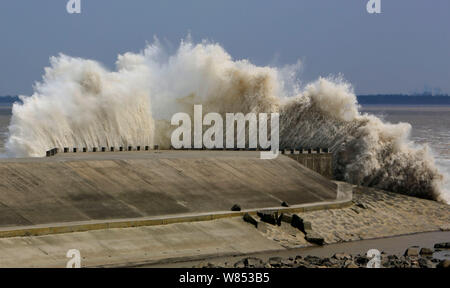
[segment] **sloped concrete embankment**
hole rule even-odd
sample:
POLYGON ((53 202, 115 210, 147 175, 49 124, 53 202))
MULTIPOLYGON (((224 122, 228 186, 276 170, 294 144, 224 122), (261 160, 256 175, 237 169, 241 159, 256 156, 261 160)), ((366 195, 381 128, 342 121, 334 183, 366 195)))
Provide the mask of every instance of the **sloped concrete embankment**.
POLYGON ((336 201, 338 189, 336 184, 290 159, 282 156, 272 160, 261 160, 256 157, 240 157, 235 153, 228 157, 225 151, 220 157, 206 156, 199 151, 186 153, 180 151, 178 157, 165 157, 163 152, 157 158, 137 159, 77 159, 55 158, 40 161, 36 160, 0 161, 0 229, 4 237, 21 235, 18 231, 34 235, 22 227, 38 227, 36 235, 99 229, 112 227, 142 226, 165 222, 163 221, 152 222, 153 218, 166 218, 168 223, 178 215, 194 217, 185 221, 213 219, 215 217, 197 218, 191 215, 207 215, 229 210, 234 204, 238 204, 244 209, 257 209, 269 207, 279 207, 282 202, 288 202, 291 206, 316 203, 326 203, 336 201), (68 224, 72 227, 78 226, 79 230, 64 229, 68 224), (122 223, 115 226, 104 225, 109 222, 122 223), (133 219, 144 219, 142 223, 133 223, 133 219), (115 221, 119 219, 127 219, 126 223, 115 221))

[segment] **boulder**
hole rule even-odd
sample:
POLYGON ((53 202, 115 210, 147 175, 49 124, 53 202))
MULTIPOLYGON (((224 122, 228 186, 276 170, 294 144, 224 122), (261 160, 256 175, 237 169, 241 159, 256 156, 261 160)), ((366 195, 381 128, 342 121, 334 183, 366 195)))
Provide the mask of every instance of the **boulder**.
POLYGON ((450 268, 450 260, 448 259, 444 259, 446 260, 442 260, 437 266, 437 268, 450 268))
POLYGON ((271 266, 276 268, 280 268, 282 264, 282 258, 280 257, 273 257, 271 258, 270 258, 268 262, 271 266))
POLYGON ((354 268, 358 268, 360 267, 353 262, 348 263, 345 267, 345 268, 356 269, 354 268))
POLYGON ((258 221, 252 216, 248 213, 245 213, 243 217, 243 219, 244 221, 253 225, 257 228, 258 226, 258 221))
POLYGON ((241 209, 240 205, 236 204, 232 206, 231 211, 241 211, 241 209))
POLYGON ((348 260, 352 259, 352 256, 348 254, 342 253, 337 253, 333 255, 333 258, 339 260, 348 260))
POLYGON ((309 233, 306 231, 312 231, 312 226, 311 222, 307 221, 303 221, 303 228, 306 233, 309 233))
POLYGON ((429 256, 433 255, 434 251, 433 249, 427 248, 422 248, 420 251, 420 255, 429 256))
POLYGON ((322 246, 323 244, 324 246, 324 238, 322 237, 318 234, 314 232, 310 232, 306 234, 305 238, 308 242, 322 246))
POLYGON ((370 260, 367 256, 363 255, 358 255, 360 256, 355 257, 355 263, 357 264, 365 267, 370 260))
POLYGON ((297 228, 304 233, 307 233, 307 231, 312 231, 312 224, 308 221, 306 221, 296 214, 295 213, 292 217, 291 225, 296 228, 297 228))
POLYGON ((363 209, 368 209, 368 206, 366 204, 359 202, 355 203, 356 206, 363 209))
POLYGON ((284 268, 290 267, 288 268, 293 267, 294 264, 293 261, 291 261, 287 259, 282 259, 281 261, 282 267, 286 267, 284 268))
POLYGON ((434 248, 441 249, 450 249, 450 242, 445 242, 447 243, 438 243, 434 245, 434 248))
POLYGON ((308 255, 308 256, 305 257, 304 260, 306 262, 313 265, 317 265, 318 266, 322 264, 322 259, 320 257, 308 255))
POLYGON ((303 229, 303 219, 296 214, 293 214, 292 217, 291 222, 291 226, 292 226, 301 230, 303 229))
POLYGON ((239 261, 234 264, 234 268, 245 268, 245 264, 244 260, 241 260, 239 261))
POLYGON ((411 247, 410 247, 405 251, 404 256, 413 257, 418 257, 419 255, 419 247, 417 246, 413 246, 411 247))
POLYGON ((248 257, 250 258, 245 258, 244 261, 245 267, 250 268, 264 268, 265 264, 264 263, 261 259, 253 257, 248 257))
POLYGON ((431 261, 425 258, 420 258, 418 259, 418 263, 420 267, 421 268, 433 268, 433 265, 431 261))
POLYGON ((293 223, 292 222, 293 215, 289 213, 282 213, 280 217, 282 222, 288 223, 289 224, 293 223))
POLYGON ((258 211, 257 214, 260 217, 261 221, 274 225, 277 225, 279 222, 278 212, 276 211, 258 211))

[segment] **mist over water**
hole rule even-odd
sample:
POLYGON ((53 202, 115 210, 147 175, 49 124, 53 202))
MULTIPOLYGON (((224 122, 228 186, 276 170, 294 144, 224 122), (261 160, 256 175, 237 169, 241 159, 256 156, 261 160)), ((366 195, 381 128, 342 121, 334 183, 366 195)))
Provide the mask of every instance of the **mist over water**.
POLYGON ((116 71, 109 71, 95 61, 65 56, 52 57, 41 82, 35 85, 34 94, 28 97, 22 96, 23 104, 14 104, 6 147, 8 154, 15 157, 29 156, 42 157, 48 149, 56 147, 99 147, 158 144, 163 148, 169 148, 172 129, 170 122, 172 115, 179 112, 193 113, 193 104, 203 104, 203 113, 214 112, 224 114, 228 112, 280 113, 280 147, 329 147, 335 156, 334 170, 337 178, 356 184, 371 186, 405 194, 444 201, 443 176, 436 167, 434 158, 428 146, 413 144, 410 139, 411 125, 406 123, 390 124, 375 116, 361 113, 352 86, 339 78, 322 78, 301 88, 295 76, 298 64, 281 68, 256 66, 245 60, 236 61, 218 44, 204 42, 197 44, 184 40, 175 53, 170 54, 156 41, 140 53, 126 53, 118 57, 116 71))

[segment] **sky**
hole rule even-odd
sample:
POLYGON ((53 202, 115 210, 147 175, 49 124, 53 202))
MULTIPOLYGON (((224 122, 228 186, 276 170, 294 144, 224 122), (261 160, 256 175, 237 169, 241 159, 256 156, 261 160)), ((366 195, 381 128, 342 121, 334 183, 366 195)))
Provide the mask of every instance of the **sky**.
POLYGON ((67 0, 0 0, 0 95, 31 95, 34 83, 41 80, 45 67, 49 65, 49 57, 63 53, 71 56, 95 59, 112 70, 118 54, 141 51, 154 36, 174 47, 190 33, 194 41, 205 39, 221 44, 234 59, 247 59, 258 65, 282 66, 296 63, 299 59, 303 64, 300 78, 304 84, 320 77, 340 74, 353 85, 357 94, 400 93, 416 93, 432 90, 450 94, 450 0, 381 0, 381 14, 368 14, 366 8, 367 0, 195 0, 128 0, 81 0, 82 14, 68 14, 66 8, 67 0))

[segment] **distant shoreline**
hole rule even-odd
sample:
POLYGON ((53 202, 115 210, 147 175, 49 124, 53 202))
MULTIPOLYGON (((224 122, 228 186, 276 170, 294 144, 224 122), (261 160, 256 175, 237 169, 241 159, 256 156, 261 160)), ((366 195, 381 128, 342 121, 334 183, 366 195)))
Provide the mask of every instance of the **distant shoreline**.
MULTIPOLYGON (((359 104, 362 105, 450 105, 450 95, 440 95, 436 96, 428 95, 409 95, 381 94, 379 95, 358 95, 357 98, 359 104)), ((11 106, 15 102, 21 102, 18 96, 0 96, 0 106, 11 106)))
POLYGON ((369 95, 359 95, 357 97, 359 105, 450 105, 450 96, 446 95, 439 96, 423 95, 369 95))

